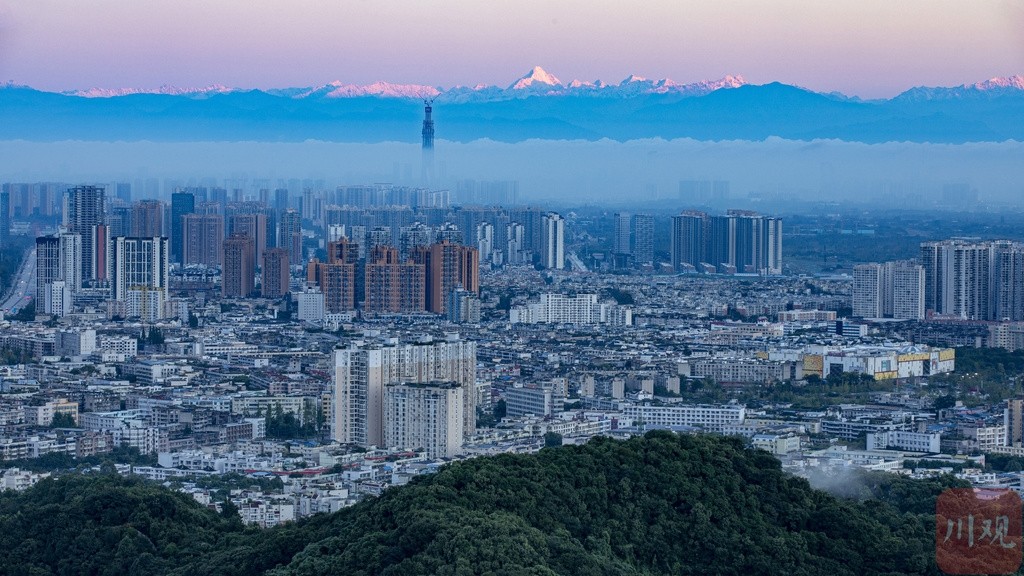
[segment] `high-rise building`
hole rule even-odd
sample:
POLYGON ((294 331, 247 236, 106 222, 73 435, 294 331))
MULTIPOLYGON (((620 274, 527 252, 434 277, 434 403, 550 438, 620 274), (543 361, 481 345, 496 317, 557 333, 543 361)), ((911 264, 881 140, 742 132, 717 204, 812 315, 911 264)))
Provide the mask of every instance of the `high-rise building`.
POLYGON ((963 319, 986 320, 1024 320, 1024 244, 1004 240, 982 241, 962 238, 922 243, 920 260, 925 272, 925 307, 936 314, 963 319))
POLYGON ((230 215, 228 235, 236 234, 245 235, 253 238, 254 242, 256 257, 258 262, 262 262, 264 253, 268 246, 267 227, 267 218, 266 214, 260 213, 245 213, 230 215))
POLYGON ((477 294, 458 288, 449 293, 448 302, 446 308, 446 314, 448 321, 456 324, 469 323, 478 323, 481 321, 480 298, 477 294))
POLYGON ((250 296, 254 289, 255 265, 255 254, 254 243, 251 237, 235 234, 223 241, 222 297, 246 298, 250 296))
POLYGON ((385 446, 384 392, 386 385, 436 382, 455 382, 462 390, 463 415, 462 420, 463 436, 468 437, 475 433, 476 425, 476 349, 475 342, 461 340, 455 335, 440 341, 422 340, 414 344, 378 344, 354 345, 347 349, 335 350, 334 394, 331 413, 332 438, 339 443, 353 443, 365 446, 385 446))
POLYGON ((514 222, 510 222, 506 228, 506 254, 507 260, 510 265, 529 263, 531 259, 529 250, 526 248, 525 227, 521 224, 514 222))
POLYGON ((494 242, 494 226, 487 222, 482 222, 476 225, 476 246, 480 254, 481 261, 489 262, 493 262, 494 242))
POLYGON ((707 225, 707 215, 702 212, 685 212, 672 218, 671 241, 671 262, 673 269, 679 272, 686 270, 697 270, 703 263, 707 261, 705 233, 707 225))
POLYGON ((883 264, 872 263, 856 265, 853 272, 854 277, 852 307, 852 314, 857 317, 868 318, 882 318, 884 306, 884 289, 885 277, 883 264))
POLYGON ((131 209, 130 232, 129 236, 148 238, 163 236, 163 203, 157 200, 148 199, 138 201, 133 204, 131 209))
MULTIPOLYGON (((56 314, 57 312, 46 306, 52 301, 51 294, 59 294, 62 307, 65 296, 70 297, 81 288, 81 236, 63 230, 53 235, 36 238, 36 275, 35 298, 37 305, 37 311, 41 313, 56 314), (60 283, 56 289, 51 288, 50 284, 60 283)), ((70 310, 70 306, 65 306, 64 313, 70 310)))
POLYGON ((128 237, 133 236, 132 231, 132 208, 128 206, 113 206, 108 209, 105 217, 109 235, 109 237, 125 236, 128 237))
POLYGON ((380 246, 372 249, 365 268, 365 292, 364 313, 375 314, 403 314, 424 312, 425 308, 425 266, 411 261, 400 261, 398 251, 390 246, 380 246))
POLYGON ((413 250, 413 261, 424 266, 425 278, 425 298, 427 311, 439 314, 444 314, 449 293, 459 287, 479 295, 479 253, 476 248, 455 244, 446 241, 426 247, 419 247, 413 250))
POLYGON ((280 218, 278 230, 277 247, 284 248, 289 251, 289 257, 291 261, 298 265, 303 261, 302 246, 302 237, 301 214, 294 210, 289 209, 280 213, 280 218))
POLYGON ((384 444, 387 448, 408 449, 423 449, 427 458, 452 458, 460 453, 464 443, 464 400, 465 390, 456 382, 429 382, 425 383, 400 383, 385 385, 384 390, 384 444))
POLYGON ((182 227, 184 236, 182 261, 184 265, 197 265, 216 266, 222 264, 222 244, 224 237, 223 217, 218 214, 190 214, 182 216, 182 227))
POLYGON ((868 318, 920 319, 925 317, 924 303, 925 275, 923 267, 913 262, 898 261, 894 262, 862 264, 854 267, 853 303, 852 312, 853 316, 868 318))
POLYGON ((369 232, 367 238, 368 238, 367 249, 370 250, 379 246, 392 245, 391 228, 384 226, 374 226, 369 232))
POLYGON ((11 210, 10 193, 6 184, 0 191, 0 247, 7 247, 10 243, 11 215, 11 210))
POLYGON ((465 236, 458 226, 451 222, 445 222, 438 228, 436 236, 436 242, 440 243, 446 241, 455 244, 464 244, 465 236))
POLYGON ((181 264, 183 255, 183 240, 184 236, 183 221, 184 215, 193 213, 195 208, 195 197, 191 192, 183 191, 177 191, 172 194, 171 198, 170 233, 172 258, 176 262, 181 264))
POLYGON ((424 183, 428 183, 432 180, 433 176, 434 142, 435 131, 434 122, 432 118, 432 100, 424 100, 424 117, 421 134, 422 134, 421 167, 421 179, 424 183))
POLYGON ((124 303, 126 317, 137 317, 147 321, 154 321, 164 317, 164 304, 168 299, 169 276, 169 242, 167 238, 159 237, 148 238, 116 237, 111 240, 109 245, 108 268, 112 299, 124 303))
MULTIPOLYGON (((62 262, 59 237, 55 236, 44 236, 36 238, 36 274, 35 301, 39 303, 44 301, 46 286, 53 282, 63 280, 62 262)), ((79 267, 78 273, 82 272, 79 267)))
POLYGON ((542 221, 541 266, 550 269, 564 269, 565 261, 564 231, 565 221, 559 214, 551 212, 544 215, 542 221))
POLYGON ((434 231, 428 226, 421 222, 417 221, 410 225, 402 228, 400 240, 400 255, 406 258, 410 256, 413 249, 419 246, 428 246, 433 243, 434 231))
POLYGON ((613 252, 617 260, 623 256, 628 257, 632 255, 631 246, 631 226, 632 222, 631 214, 627 212, 619 212, 614 214, 613 247, 613 252))
POLYGON ((887 263, 887 277, 891 284, 891 290, 887 290, 891 295, 891 311, 887 301, 885 313, 896 319, 904 319, 919 320, 925 318, 925 271, 921 265, 911 262, 902 261, 887 263))
POLYGON ((106 275, 105 261, 107 233, 105 227, 105 188, 95 186, 79 186, 70 189, 65 193, 64 224, 70 232, 81 236, 82 241, 81 276, 84 283, 104 279, 106 275))
POLYGON ((990 318, 991 276, 992 253, 991 244, 959 239, 922 243, 920 259, 926 274, 925 307, 937 314, 969 320, 985 320, 990 318))
POLYGON ((1003 241, 992 242, 992 264, 991 268, 992 284, 991 310, 990 319, 996 321, 1011 320, 1015 321, 1024 320, 1024 245, 1015 242, 1003 241))
POLYGON ((747 211, 731 210, 725 216, 709 216, 701 212, 689 211, 673 218, 671 247, 673 266, 680 271, 692 268, 705 272, 771 275, 782 273, 782 220, 747 211))
POLYGON ((654 264, 654 216, 647 214, 636 214, 633 218, 633 225, 632 254, 634 263, 639 265, 654 264))
POLYGON ((289 259, 288 250, 281 248, 276 248, 265 251, 261 275, 262 285, 262 296, 268 298, 281 298, 289 292, 290 286, 289 259))

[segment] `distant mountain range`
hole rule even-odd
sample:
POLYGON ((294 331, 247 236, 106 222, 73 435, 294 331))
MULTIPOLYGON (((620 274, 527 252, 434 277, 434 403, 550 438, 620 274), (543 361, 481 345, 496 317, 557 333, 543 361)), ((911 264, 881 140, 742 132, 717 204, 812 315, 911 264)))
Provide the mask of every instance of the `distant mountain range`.
POLYGON ((824 94, 780 83, 750 85, 740 76, 683 84, 669 79, 651 80, 631 75, 618 84, 576 81, 565 83, 538 66, 508 86, 440 87, 380 82, 364 86, 334 82, 319 86, 248 91, 219 85, 198 88, 161 87, 156 89, 92 89, 55 93, 10 84, 0 87, 0 139, 59 140, 63 139, 184 141, 219 140, 300 141, 310 139, 351 142, 418 141, 423 100, 433 100, 438 140, 467 141, 484 138, 511 142, 529 139, 585 139, 692 138, 702 140, 761 140, 772 136, 805 140, 826 138, 873 143, 891 141, 958 143, 982 141, 1024 140, 1024 76, 994 79, 955 87, 916 87, 888 100, 865 100, 836 93, 824 94))

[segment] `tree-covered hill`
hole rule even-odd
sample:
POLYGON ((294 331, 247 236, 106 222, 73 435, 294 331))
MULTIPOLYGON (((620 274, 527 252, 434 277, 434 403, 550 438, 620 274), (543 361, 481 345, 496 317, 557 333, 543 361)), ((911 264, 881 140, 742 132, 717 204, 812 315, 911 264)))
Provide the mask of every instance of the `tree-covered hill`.
POLYGON ((746 448, 740 439, 655 432, 626 442, 598 438, 584 446, 547 449, 536 455, 480 458, 455 464, 334 515, 267 530, 243 528, 236 518, 225 518, 194 503, 190 498, 141 481, 108 476, 50 479, 22 494, 0 496, 0 571, 11 574, 350 575, 494 574, 504 575, 592 574, 599 575, 760 574, 935 574, 932 507, 943 483, 872 477, 864 491, 887 500, 845 501, 811 489, 805 481, 783 473, 773 456, 746 448))

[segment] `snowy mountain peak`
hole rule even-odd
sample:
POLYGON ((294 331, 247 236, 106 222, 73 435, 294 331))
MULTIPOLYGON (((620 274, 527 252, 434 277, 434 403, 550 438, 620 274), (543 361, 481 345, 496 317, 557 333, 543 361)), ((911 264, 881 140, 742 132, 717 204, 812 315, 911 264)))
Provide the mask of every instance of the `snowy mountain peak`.
POLYGON ((531 88, 538 84, 550 87, 559 87, 563 86, 559 79, 546 71, 541 66, 535 66, 532 70, 512 84, 509 88, 511 90, 519 90, 531 88))
POLYGON ((995 77, 982 82, 975 83, 972 87, 978 90, 1011 89, 1024 90, 1024 76, 1018 75, 1007 77, 995 77))
POLYGON ((623 86, 633 83, 645 83, 649 81, 645 78, 634 74, 630 74, 630 75, 619 83, 623 86))
POLYGON ((90 98, 105 98, 138 94, 174 95, 179 96, 205 96, 232 92, 237 90, 218 84, 198 88, 184 88, 168 85, 164 85, 154 89, 136 88, 122 88, 116 89, 94 88, 61 92, 62 94, 90 98))

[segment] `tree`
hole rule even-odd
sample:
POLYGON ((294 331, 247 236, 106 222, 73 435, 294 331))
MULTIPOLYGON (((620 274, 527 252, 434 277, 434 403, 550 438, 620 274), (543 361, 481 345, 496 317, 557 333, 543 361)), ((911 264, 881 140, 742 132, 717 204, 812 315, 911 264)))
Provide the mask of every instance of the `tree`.
POLYGON ((933 405, 936 411, 948 409, 954 407, 956 404, 957 399, 955 395, 951 394, 949 394, 936 398, 933 405))
POLYGON ((554 432, 548 431, 544 436, 544 443, 545 447, 558 447, 562 445, 563 438, 561 434, 554 432))
POLYGON ((52 419, 50 426, 52 428, 75 428, 77 425, 73 417, 67 413, 55 413, 52 419))
POLYGON ((495 404, 493 411, 493 415, 496 422, 500 422, 507 414, 507 405, 505 399, 499 399, 495 404))

